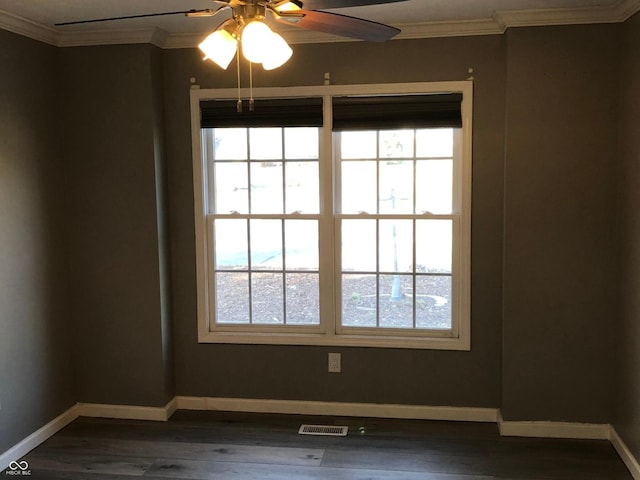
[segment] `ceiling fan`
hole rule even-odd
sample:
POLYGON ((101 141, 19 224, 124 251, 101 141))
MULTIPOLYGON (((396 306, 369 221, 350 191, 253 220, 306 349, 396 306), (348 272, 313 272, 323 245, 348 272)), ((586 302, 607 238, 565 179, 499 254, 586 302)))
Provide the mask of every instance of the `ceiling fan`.
POLYGON ((328 12, 321 10, 401 2, 407 0, 213 0, 219 7, 215 9, 209 9, 163 12, 56 23, 55 26, 61 26, 181 14, 190 17, 213 17, 225 11, 231 10, 231 17, 220 24, 199 46, 206 56, 225 70, 236 52, 238 44, 242 45, 243 54, 251 63, 262 63, 266 70, 276 68, 287 61, 292 52, 281 36, 273 32, 263 21, 269 16, 281 23, 310 30, 367 41, 382 42, 390 39, 401 31, 397 28, 387 25, 355 17, 328 12))
POLYGON ((240 97, 240 61, 237 52, 240 46, 243 55, 249 62, 251 84, 250 88, 251 94, 249 109, 253 112, 252 75, 251 65, 258 62, 266 70, 277 68, 288 61, 293 51, 282 37, 270 29, 264 21, 269 16, 281 23, 310 30, 367 41, 382 42, 390 39, 399 33, 399 29, 388 25, 359 18, 323 11, 327 9, 332 9, 403 2, 407 0, 213 0, 219 7, 215 9, 207 9, 163 12, 55 23, 55 26, 62 26, 172 15, 184 15, 188 17, 213 17, 225 11, 231 11, 231 17, 224 20, 197 46, 205 55, 205 60, 210 60, 226 70, 235 56, 237 61, 238 91, 237 111, 242 112, 242 101, 240 97))

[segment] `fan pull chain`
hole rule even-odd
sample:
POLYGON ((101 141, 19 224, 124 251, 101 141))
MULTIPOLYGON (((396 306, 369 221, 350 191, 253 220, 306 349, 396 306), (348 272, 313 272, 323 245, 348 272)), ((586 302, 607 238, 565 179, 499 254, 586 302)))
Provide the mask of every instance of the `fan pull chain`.
POLYGON ((249 68, 250 88, 250 89, 249 111, 254 111, 254 107, 253 88, 253 77, 252 66, 252 62, 249 62, 249 68))
POLYGON ((242 112, 241 86, 240 62, 240 58, 239 51, 236 56, 237 72, 237 89, 238 93, 237 106, 237 112, 240 113, 242 112))

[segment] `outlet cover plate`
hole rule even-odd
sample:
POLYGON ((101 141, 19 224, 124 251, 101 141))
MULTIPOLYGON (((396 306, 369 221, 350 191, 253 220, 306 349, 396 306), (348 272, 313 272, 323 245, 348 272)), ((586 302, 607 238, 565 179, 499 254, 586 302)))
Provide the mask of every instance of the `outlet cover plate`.
POLYGON ((341 371, 341 354, 339 353, 329 353, 328 356, 328 372, 333 373, 340 373, 341 371))

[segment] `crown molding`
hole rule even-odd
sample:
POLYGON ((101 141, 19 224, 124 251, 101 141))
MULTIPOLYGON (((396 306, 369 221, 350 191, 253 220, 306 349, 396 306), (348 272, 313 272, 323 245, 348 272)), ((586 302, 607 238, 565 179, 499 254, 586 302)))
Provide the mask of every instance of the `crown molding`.
POLYGON ((68 32, 60 36, 57 46, 64 47, 85 46, 108 45, 135 44, 151 44, 164 49, 170 34, 160 28, 148 28, 146 29, 114 30, 80 31, 68 32))
POLYGON ((504 28, 492 19, 479 19, 477 20, 471 20, 452 22, 428 22, 400 25, 401 33, 395 38, 400 39, 412 39, 463 36, 488 35, 504 34, 504 28))
POLYGON ((201 42, 202 42, 206 35, 206 33, 202 34, 202 33, 195 34, 191 33, 181 33, 177 34, 170 34, 167 38, 162 48, 169 49, 194 48, 201 42))
MULTIPOLYGON (((614 5, 574 8, 497 11, 492 18, 460 21, 427 22, 396 25, 403 31, 393 39, 410 39, 501 34, 511 27, 520 27, 609 23, 622 23, 640 10, 640 0, 619 0, 614 5)), ((108 30, 61 32, 52 27, 46 26, 0 9, 0 28, 27 37, 52 45, 62 47, 149 43, 164 49, 194 48, 201 42, 205 34, 171 34, 158 28, 122 30, 108 30)), ((354 40, 292 27, 281 26, 279 31, 290 44, 331 43, 350 41, 354 40)))
POLYGON ((620 22, 624 22, 640 10, 640 0, 620 0, 616 5, 614 9, 617 13, 620 22))
POLYGON ((522 10, 500 11, 496 12, 493 18, 495 22, 502 26, 505 30, 512 27, 548 26, 557 25, 595 24, 604 23, 619 23, 623 22, 640 9, 640 0, 620 0, 616 4, 606 7, 599 6, 576 8, 564 8, 529 10, 522 10))
POLYGON ((0 28, 7 31, 55 46, 58 46, 61 35, 55 29, 13 14, 4 10, 0 9, 0 28))

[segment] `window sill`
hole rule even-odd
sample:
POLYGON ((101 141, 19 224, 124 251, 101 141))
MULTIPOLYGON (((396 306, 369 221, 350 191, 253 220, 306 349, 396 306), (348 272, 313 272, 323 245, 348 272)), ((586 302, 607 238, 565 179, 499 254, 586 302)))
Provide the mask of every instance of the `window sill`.
POLYGON ((280 345, 350 347, 388 348, 467 351, 471 350, 470 337, 409 337, 405 336, 357 335, 340 334, 340 335, 285 333, 264 333, 248 332, 244 333, 232 332, 201 332, 198 339, 199 343, 237 344, 254 345, 280 345))

